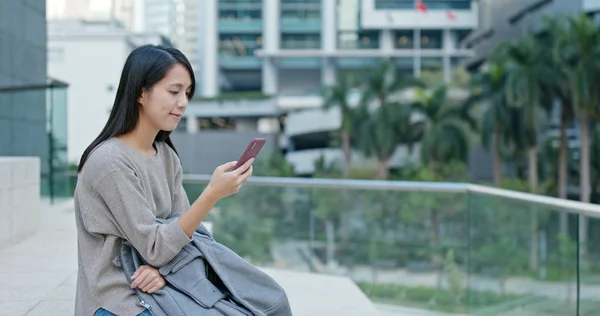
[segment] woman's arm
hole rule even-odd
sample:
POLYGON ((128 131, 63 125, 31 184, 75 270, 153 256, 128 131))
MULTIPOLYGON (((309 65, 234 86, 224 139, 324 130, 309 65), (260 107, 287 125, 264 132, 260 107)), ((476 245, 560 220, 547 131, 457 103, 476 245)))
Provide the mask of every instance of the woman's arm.
POLYGON ((107 173, 95 186, 95 190, 106 205, 109 212, 109 221, 98 219, 107 215, 99 214, 83 214, 84 223, 93 232, 104 233, 114 231, 115 226, 120 237, 128 240, 146 261, 152 266, 159 267, 171 261, 191 239, 183 230, 178 221, 173 221, 167 224, 161 224, 156 221, 154 206, 148 200, 140 180, 133 170, 121 170, 107 173), (111 227, 103 227, 107 224, 111 227))
POLYGON ((178 221, 188 237, 191 237, 204 218, 212 208, 216 202, 222 198, 238 192, 241 187, 252 174, 252 164, 255 159, 251 159, 234 171, 228 171, 235 166, 236 162, 232 162, 224 164, 216 168, 212 175, 209 183, 206 188, 195 201, 188 210, 178 217, 178 221))

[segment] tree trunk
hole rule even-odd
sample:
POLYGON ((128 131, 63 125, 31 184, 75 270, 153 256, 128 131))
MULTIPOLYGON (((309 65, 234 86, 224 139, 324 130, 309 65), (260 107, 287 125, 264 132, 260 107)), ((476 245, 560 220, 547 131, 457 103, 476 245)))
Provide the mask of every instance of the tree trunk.
POLYGON ((377 171, 377 178, 383 180, 387 180, 389 175, 388 163, 389 159, 387 158, 382 158, 384 159, 379 159, 379 161, 377 171))
POLYGON ((342 142, 342 148, 344 156, 343 177, 344 178, 348 178, 350 170, 351 164, 351 154, 350 137, 349 132, 345 131, 342 131, 342 136, 341 134, 342 142))
POLYGON ((492 137, 493 165, 493 169, 494 185, 498 188, 501 184, 502 179, 501 168, 500 145, 500 136, 499 127, 495 127, 492 137))
MULTIPOLYGON (((567 155, 568 151, 567 143, 566 130, 567 121, 564 112, 565 112, 564 105, 565 104, 561 104, 561 108, 560 135, 559 162, 558 188, 559 198, 567 199, 567 195, 568 175, 567 171, 568 161, 567 155)), ((568 213, 564 211, 560 213, 559 226, 559 233, 565 236, 568 236, 568 213)))
MULTIPOLYGON (((581 135, 580 156, 580 200, 585 203, 590 203, 590 165, 589 142, 589 129, 587 116, 582 113, 580 120, 581 135)), ((587 260, 588 251, 587 246, 587 232, 588 228, 587 226, 588 222, 585 216, 579 215, 579 230, 580 252, 581 259, 584 264, 587 260)))
MULTIPOLYGON (((530 255, 529 266, 531 270, 535 270, 538 268, 539 264, 538 247, 539 249, 538 232, 538 211, 536 205, 530 205, 531 222, 530 231, 530 255)), ((535 194, 538 188, 538 166, 537 147, 532 147, 528 149, 529 173, 529 181, 530 191, 535 194)))

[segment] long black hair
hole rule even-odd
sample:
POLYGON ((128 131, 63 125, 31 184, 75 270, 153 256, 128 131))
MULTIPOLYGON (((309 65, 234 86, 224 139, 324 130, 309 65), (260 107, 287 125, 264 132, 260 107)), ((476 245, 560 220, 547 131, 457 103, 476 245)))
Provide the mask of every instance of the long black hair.
MULTIPOLYGON (((114 103, 107 122, 100 134, 85 150, 80 160, 78 172, 81 171, 90 153, 100 144, 110 138, 119 136, 132 132, 138 123, 140 105, 138 100, 143 91, 149 91, 155 84, 163 79, 172 67, 179 63, 185 67, 190 74, 192 84, 188 98, 192 99, 195 89, 195 76, 191 65, 185 55, 176 48, 157 45, 144 45, 133 50, 127 58, 121 76, 114 103)), ((175 148, 170 138, 170 132, 161 130, 156 136, 155 141, 163 141, 176 152, 175 148)))

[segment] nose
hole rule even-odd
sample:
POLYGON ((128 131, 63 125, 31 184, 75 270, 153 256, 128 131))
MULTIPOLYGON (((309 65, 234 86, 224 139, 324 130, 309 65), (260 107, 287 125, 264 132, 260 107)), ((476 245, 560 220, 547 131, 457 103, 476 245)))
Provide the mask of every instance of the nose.
POLYGON ((185 111, 186 107, 187 108, 189 100, 188 100, 187 96, 182 96, 184 97, 179 98, 177 102, 177 107, 182 110, 185 111))

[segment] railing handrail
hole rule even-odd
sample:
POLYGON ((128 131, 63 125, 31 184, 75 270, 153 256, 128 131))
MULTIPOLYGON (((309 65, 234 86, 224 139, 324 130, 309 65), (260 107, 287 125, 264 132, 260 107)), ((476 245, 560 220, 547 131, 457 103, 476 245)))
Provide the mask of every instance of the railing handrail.
MULTIPOLYGON (((270 177, 252 176, 246 184, 257 186, 271 186, 305 188, 319 188, 387 191, 422 192, 457 193, 473 193, 501 197, 551 207, 559 211, 566 211, 571 213, 600 218, 600 205, 534 194, 467 183, 439 182, 411 181, 379 180, 338 179, 316 178, 282 177, 270 177)), ((184 174, 183 180, 188 182, 207 183, 210 179, 211 175, 191 174, 184 174)))
MULTIPOLYGON (((467 183, 439 182, 411 181, 340 179, 316 178, 284 177, 271 177, 253 176, 248 181, 247 185, 258 186, 270 186, 302 188, 351 189, 356 190, 414 192, 464 193, 473 193, 494 196, 551 207, 556 211, 563 211, 592 217, 600 218, 600 205, 534 194, 467 183)), ((183 182, 204 183, 209 183, 211 175, 203 174, 183 174, 183 182)), ((77 177, 77 173, 69 173, 68 177, 77 177)))

